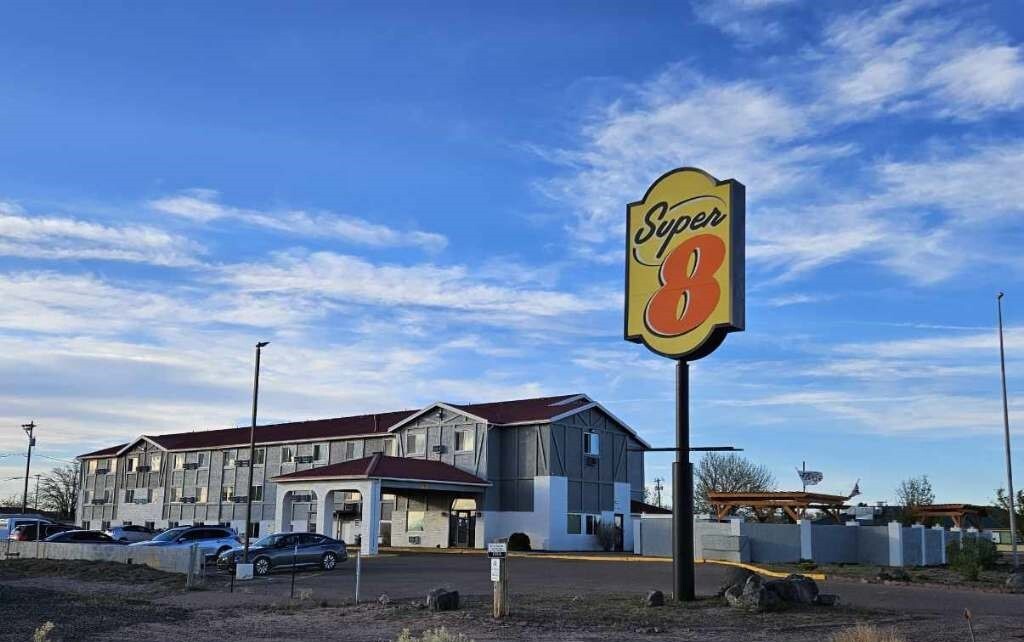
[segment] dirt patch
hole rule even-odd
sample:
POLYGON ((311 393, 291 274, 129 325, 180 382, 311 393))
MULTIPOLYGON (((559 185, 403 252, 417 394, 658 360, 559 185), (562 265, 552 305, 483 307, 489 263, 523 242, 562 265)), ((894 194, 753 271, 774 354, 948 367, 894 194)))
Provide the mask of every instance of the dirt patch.
MULTIPOLYGON (((1005 583, 1011 569, 1010 565, 999 565, 995 569, 982 571, 977 581, 966 581, 956 571, 944 566, 916 567, 907 568, 912 583, 976 590, 998 592, 1006 592, 1005 583)), ((787 573, 823 573, 830 579, 840 579, 874 583, 881 567, 870 565, 847 564, 841 565, 815 565, 803 564, 782 564, 766 566, 769 570, 787 573)))
POLYGON ((108 582, 150 591, 154 589, 183 589, 185 580, 183 575, 163 572, 141 565, 129 565, 98 561, 68 560, 25 559, 0 561, 0 581, 28 578, 51 577, 67 578, 91 582, 108 582))
POLYGON ((179 608, 156 606, 147 600, 127 598, 119 595, 107 595, 97 591, 89 595, 63 592, 25 586, 0 585, 0 641, 21 642, 32 639, 32 632, 46 622, 52 622, 55 626, 52 639, 70 641, 93 639, 97 635, 125 627, 160 621, 174 621, 180 624, 190 616, 189 612, 179 608))

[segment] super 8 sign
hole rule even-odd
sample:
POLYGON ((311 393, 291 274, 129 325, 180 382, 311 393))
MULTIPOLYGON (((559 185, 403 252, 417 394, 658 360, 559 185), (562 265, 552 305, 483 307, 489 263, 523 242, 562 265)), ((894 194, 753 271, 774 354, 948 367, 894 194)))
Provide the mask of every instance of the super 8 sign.
POLYGON ((744 265, 745 187, 735 180, 719 181, 704 171, 692 167, 669 171, 655 181, 641 200, 627 205, 627 233, 625 339, 643 344, 656 353, 679 360, 694 360, 707 355, 720 345, 727 333, 744 329, 744 265))

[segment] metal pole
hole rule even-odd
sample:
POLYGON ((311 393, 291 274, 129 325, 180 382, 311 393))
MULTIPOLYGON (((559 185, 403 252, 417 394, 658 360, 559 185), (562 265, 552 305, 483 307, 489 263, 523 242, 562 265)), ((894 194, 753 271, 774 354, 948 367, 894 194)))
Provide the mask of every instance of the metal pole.
POLYGON ((34 475, 36 481, 35 494, 35 498, 34 502, 36 511, 39 511, 39 485, 41 474, 36 473, 38 474, 34 475))
POLYGON ((802 487, 803 492, 806 492, 806 474, 805 476, 806 470, 806 463, 804 460, 802 463, 802 470, 803 474, 801 476, 802 483, 802 487))
POLYGON ((291 578, 291 582, 290 597, 294 598, 295 579, 297 559, 298 539, 296 539, 293 550, 293 560, 291 578))
POLYGON ((246 490, 246 520, 242 562, 249 564, 249 555, 251 520, 253 478, 255 463, 255 432, 257 420, 258 396, 261 349, 269 343, 259 341, 256 345, 256 353, 253 392, 252 417, 250 436, 248 483, 246 490))
POLYGON ((28 424, 21 425, 28 436, 28 447, 26 465, 22 512, 23 514, 27 513, 28 501, 27 503, 32 448, 34 445, 34 429, 36 426, 32 420, 28 424))
POLYGON ((689 371, 687 362, 681 360, 677 362, 676 419, 676 460, 673 465, 673 584, 674 596, 677 601, 695 601, 695 573, 693 551, 693 471, 689 459, 689 371))
POLYGON ((357 550, 356 555, 356 564, 355 587, 355 604, 359 605, 360 593, 361 569, 361 551, 357 550))
POLYGON ((1016 519, 1014 502, 1015 500, 1012 473, 1012 465, 1007 392, 1001 303, 1004 293, 998 292, 997 299, 999 337, 1003 410, 1005 447, 1008 493, 1008 501, 1012 558, 1012 564, 1015 569, 1019 567, 1017 543, 1016 519))

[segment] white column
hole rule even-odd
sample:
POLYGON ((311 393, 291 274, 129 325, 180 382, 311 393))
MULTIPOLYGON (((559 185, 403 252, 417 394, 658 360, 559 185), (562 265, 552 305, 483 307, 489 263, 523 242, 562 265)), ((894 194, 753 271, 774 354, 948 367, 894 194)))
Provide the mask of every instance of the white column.
POLYGON ((276 490, 275 513, 276 526, 274 532, 290 531, 290 520, 285 520, 285 506, 290 503, 286 499, 289 492, 288 488, 283 485, 278 485, 276 490), (284 526, 288 523, 288 529, 284 526))
POLYGON ((900 567, 904 566, 902 537, 903 535, 903 527, 901 523, 897 521, 893 521, 888 523, 889 549, 889 566, 900 567))
POLYGON ((360 491, 362 499, 361 530, 361 555, 376 555, 378 551, 378 544, 380 519, 381 488, 379 479, 371 479, 360 484, 360 491))
POLYGON ((800 536, 800 556, 802 560, 813 560, 812 539, 812 524, 810 519, 803 519, 798 521, 800 536))
POLYGON ((316 532, 328 536, 334 536, 329 532, 333 519, 333 515, 334 501, 331 487, 326 485, 318 485, 313 488, 316 495, 316 506, 317 510, 316 525, 316 532))

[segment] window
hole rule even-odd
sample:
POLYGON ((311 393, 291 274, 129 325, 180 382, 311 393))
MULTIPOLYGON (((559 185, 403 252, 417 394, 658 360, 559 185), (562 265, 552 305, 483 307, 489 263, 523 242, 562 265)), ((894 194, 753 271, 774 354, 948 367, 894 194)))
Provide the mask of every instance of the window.
POLYGON ((176 528, 180 525, 178 521, 169 521, 168 524, 168 529, 176 528))
POLYGON ((111 459, 107 460, 108 468, 109 473, 114 473, 117 469, 117 459, 111 459))
POLYGON ((415 455, 424 454, 426 442, 425 434, 421 433, 408 433, 406 437, 406 455, 415 455))
POLYGON ((586 515, 586 534, 591 535, 595 534, 598 526, 601 520, 599 515, 586 515))
POLYGON ((295 448, 291 446, 283 446, 282 449, 282 457, 281 459, 282 463, 290 463, 294 461, 295 453, 295 448))
POLYGON ((221 500, 227 502, 233 501, 235 494, 234 487, 226 486, 222 488, 221 500))
POLYGON ((581 534, 582 530, 582 520, 580 514, 569 513, 567 516, 567 534, 581 534))
POLYGON ((207 458, 205 453, 197 453, 196 460, 199 468, 203 468, 207 467, 207 458))
POLYGON ((175 503, 180 503, 183 495, 183 488, 172 488, 170 496, 170 502, 175 503))
POLYGON ((109 502, 111 501, 111 497, 112 491, 109 489, 105 489, 103 492, 103 498, 104 502, 109 502))
POLYGON ((264 465, 265 461, 266 453, 266 448, 261 448, 256 450, 253 465, 264 465))
POLYGON ((409 510, 407 513, 407 532, 420 532, 424 531, 425 511, 419 510, 409 510))
POLYGON ((592 432, 586 432, 584 435, 584 453, 589 456, 598 456, 600 453, 599 434, 592 432))
POLYGON ((95 474, 98 467, 98 460, 94 459, 88 460, 88 465, 87 470, 89 474, 95 474))
POLYGON ((135 456, 129 457, 126 461, 126 473, 134 473, 138 466, 139 458, 135 456))
POLYGON ((150 464, 151 472, 159 472, 162 462, 162 456, 158 454, 155 454, 150 456, 150 464))
POLYGON ((475 433, 471 430, 460 430, 455 432, 455 449, 457 452, 472 451, 475 446, 475 433))
POLYGON ((327 453, 328 449, 325 444, 314 444, 313 447, 312 455, 314 462, 324 462, 327 458, 327 453))
POLYGON ((87 503, 91 503, 94 497, 94 492, 91 490, 85 490, 84 493, 84 503, 89 504, 87 503))
POLYGON ((208 489, 206 486, 202 486, 196 488, 196 503, 206 503, 208 499, 208 489))
POLYGON ((173 470, 183 470, 185 462, 185 454, 174 454, 173 457, 173 470))
POLYGON ((355 458, 356 446, 356 442, 347 442, 345 445, 345 453, 344 457, 347 461, 355 458))
POLYGON ((149 530, 154 530, 155 528, 155 522, 153 521, 145 521, 144 524, 145 528, 149 530))
POLYGON ((224 452, 224 468, 234 468, 236 460, 237 454, 237 450, 229 450, 224 452))
POLYGON ((102 521, 101 524, 101 530, 106 531, 110 529, 110 522, 108 521, 102 521))
POLYGON ((384 440, 384 454, 388 456, 394 456, 395 452, 396 444, 395 440, 391 439, 384 440))
POLYGON ((125 503, 133 503, 134 499, 135 489, 126 489, 124 499, 125 503))
POLYGON ((258 538, 260 535, 260 522, 250 522, 248 530, 248 538, 258 538))
POLYGON ((256 502, 259 501, 263 501, 263 485, 255 485, 251 487, 251 492, 250 494, 252 501, 256 502))
POLYGON ((89 521, 83 521, 82 524, 82 529, 85 530, 90 530, 91 526, 91 522, 89 521))

